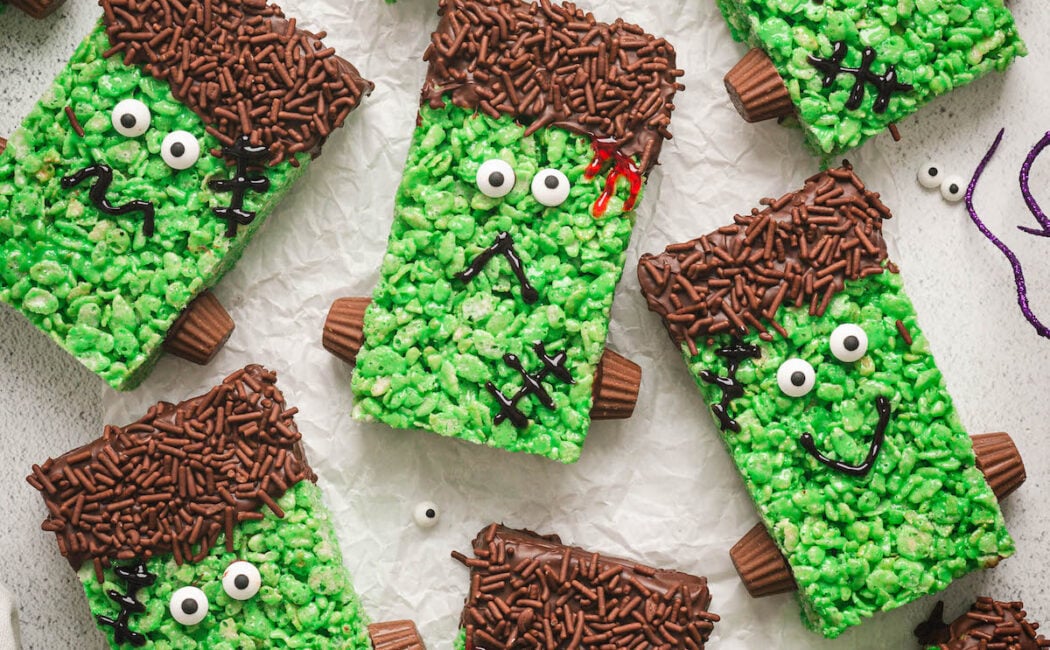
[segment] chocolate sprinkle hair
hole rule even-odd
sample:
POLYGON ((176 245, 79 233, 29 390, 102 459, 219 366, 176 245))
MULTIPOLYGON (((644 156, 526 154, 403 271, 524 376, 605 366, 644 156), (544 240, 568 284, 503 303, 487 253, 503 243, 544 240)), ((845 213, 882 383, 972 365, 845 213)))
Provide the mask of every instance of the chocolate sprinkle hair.
POLYGON ((108 425, 102 438, 34 468, 27 481, 42 493, 50 514, 41 527, 56 534, 60 551, 75 569, 90 559, 101 582, 102 568, 115 560, 131 560, 172 552, 177 564, 202 560, 225 532, 226 548, 232 551, 232 533, 237 522, 263 518, 264 505, 280 518, 284 514, 275 501, 300 480, 317 480, 306 461, 293 417, 297 409, 288 409, 275 383, 276 374, 254 364, 232 374, 206 394, 176 405, 160 401, 142 419, 123 428, 108 425))
POLYGON ((979 597, 971 609, 949 625, 943 622, 943 602, 938 603, 928 620, 918 626, 914 633, 922 647, 936 646, 939 650, 1037 650, 1050 647, 1050 641, 1037 632, 1040 623, 1028 621, 1021 601, 1001 602, 988 597, 979 597))
POLYGON ((660 648, 701 650, 720 617, 707 611, 711 598, 706 579, 674 571, 657 570, 625 560, 614 559, 573 547, 563 546, 556 536, 542 537, 525 530, 512 530, 494 523, 480 533, 473 543, 474 559, 454 552, 453 557, 471 569, 471 588, 460 623, 466 632, 466 650, 495 650, 500 648, 594 650, 610 648, 660 648))
POLYGON ((527 134, 552 124, 601 140, 614 140, 625 155, 638 157, 640 169, 647 172, 657 161, 663 140, 671 137, 669 129, 675 91, 685 88, 675 80, 684 73, 675 67, 675 49, 665 40, 646 33, 642 28, 619 19, 612 24, 601 23, 571 3, 558 4, 545 0, 531 3, 512 0, 440 0, 441 21, 423 58, 430 64, 422 95, 423 102, 439 109, 449 99, 458 106, 479 110, 494 118, 505 113, 528 125, 527 134))
POLYGON ((804 188, 775 199, 762 199, 767 208, 734 217, 734 223, 692 241, 668 246, 664 254, 642 256, 638 268, 639 281, 650 310, 661 314, 674 342, 688 344, 691 354, 696 354, 696 340, 723 332, 743 335, 754 329, 766 340, 772 337, 763 322, 783 337, 787 334, 774 318, 781 305, 808 306, 811 315, 823 315, 832 297, 844 288, 844 282, 895 269, 888 261, 881 221, 892 216, 877 194, 868 190, 846 161, 841 168, 826 170, 806 180, 804 188))
POLYGON ((314 34, 297 28, 295 19, 286 20, 280 8, 260 0, 101 0, 106 28, 112 47, 104 56, 121 55, 125 64, 141 64, 145 73, 170 85, 173 95, 188 106, 205 122, 207 131, 228 147, 241 135, 249 136, 252 144, 269 148, 272 166, 304 152, 317 156, 327 137, 374 87, 350 64, 321 43, 325 33, 314 34))

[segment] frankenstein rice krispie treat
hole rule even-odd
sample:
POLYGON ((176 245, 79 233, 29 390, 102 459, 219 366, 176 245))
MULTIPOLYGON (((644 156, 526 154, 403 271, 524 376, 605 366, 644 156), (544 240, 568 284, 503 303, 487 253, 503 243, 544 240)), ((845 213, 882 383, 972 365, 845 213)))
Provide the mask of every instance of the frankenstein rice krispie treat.
POLYGON ((480 532, 473 542, 473 559, 453 551, 453 557, 470 568, 470 589, 460 623, 460 633, 455 642, 455 650, 491 650, 496 648, 596 650, 610 648, 654 648, 703 650, 719 616, 708 611, 711 600, 706 578, 670 570, 654 569, 629 560, 616 559, 576 547, 564 546, 556 535, 541 536, 526 530, 514 530, 494 523, 480 532))
POLYGON ((921 647, 930 650, 991 650, 1000 648, 1006 650, 1038 650, 1050 647, 1050 640, 1038 633, 1039 623, 1027 620, 1023 602, 1018 601, 1000 602, 988 597, 979 597, 972 607, 949 625, 943 621, 944 602, 938 602, 929 619, 915 628, 915 634, 921 647))
POLYGON ((852 148, 888 128, 898 138, 895 124, 928 102, 993 70, 1004 71, 1014 58, 1027 52, 1004 0, 859 0, 855 2, 808 0, 766 2, 759 0, 719 0, 719 5, 734 38, 754 48, 726 75, 725 83, 733 103, 748 122, 784 117, 803 129, 808 146, 819 154, 834 155, 852 148))
POLYGON ((707 401, 762 520, 730 553, 752 596, 797 590, 807 625, 830 638, 880 610, 888 610, 944 588, 957 576, 996 564, 1015 550, 996 501, 1024 482, 1025 468, 1008 434, 987 434, 970 438, 963 429, 894 264, 888 258, 881 225, 891 212, 846 165, 810 177, 802 189, 771 200, 714 232, 641 259, 637 273, 650 309, 660 314, 707 401))
POLYGON ((620 19, 608 25, 570 4, 508 0, 441 0, 441 21, 425 56, 429 66, 415 133, 395 202, 395 218, 374 297, 337 300, 325 326, 325 347, 356 365, 352 383, 355 418, 382 421, 399 428, 417 428, 513 451, 529 452, 567 463, 577 460, 592 418, 624 418, 633 411, 641 369, 605 348, 610 308, 633 227, 634 209, 668 132, 678 75, 671 45, 620 19))
POLYGON ((102 0, 103 18, 0 154, 0 299, 18 309, 39 328, 118 390, 132 388, 144 378, 163 350, 205 364, 230 334, 234 323, 208 290, 236 261, 263 220, 372 85, 319 40, 325 35, 302 31, 275 6, 252 0, 187 0, 183 2, 102 0))
MULTIPOLYGON (((50 514, 41 527, 55 533, 60 550, 79 574, 93 615, 113 648, 130 646, 163 649, 258 650, 271 647, 369 649, 368 623, 343 565, 339 546, 294 420, 297 409, 287 407, 272 372, 254 364, 232 374, 206 394, 175 405, 161 401, 141 419, 125 427, 108 426, 102 438, 34 468, 27 481, 40 491, 50 514)), ((376 650, 422 648, 409 621, 372 626, 376 650)))

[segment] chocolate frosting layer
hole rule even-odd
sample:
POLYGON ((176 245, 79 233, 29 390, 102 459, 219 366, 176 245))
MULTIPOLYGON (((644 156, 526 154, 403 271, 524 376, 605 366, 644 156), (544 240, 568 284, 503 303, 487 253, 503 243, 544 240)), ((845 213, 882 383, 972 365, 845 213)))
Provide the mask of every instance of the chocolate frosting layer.
POLYGON ((1037 633, 1039 623, 1027 621, 1023 603, 1019 601, 1001 602, 988 597, 980 597, 969 611, 948 625, 943 622, 943 603, 939 602, 928 620, 916 628, 915 633, 922 647, 935 646, 942 650, 981 650, 999 648, 1006 650, 1037 650, 1050 647, 1050 640, 1037 633))
POLYGON ((473 544, 474 559, 453 552, 453 557, 471 568, 471 588, 460 623, 466 630, 466 650, 494 650, 506 648, 577 648, 581 650, 647 647, 702 649, 719 617, 707 611, 711 598, 706 579, 675 571, 656 569, 561 544, 558 536, 541 536, 526 530, 514 530, 494 523, 479 533, 473 544))
POLYGON ((244 134, 250 137, 252 144, 268 147, 274 165, 303 151, 316 157, 331 131, 341 126, 347 116, 375 86, 361 77, 356 68, 322 43, 323 34, 314 34, 297 28, 295 19, 286 20, 280 8, 260 0, 186 0, 182 2, 161 0, 101 0, 108 37, 113 45, 106 56, 120 54, 126 64, 140 64, 146 73, 169 84, 173 95, 202 118, 208 131, 227 147, 244 134))
POLYGON ((171 552, 177 563, 200 561, 225 532, 227 548, 232 550, 232 532, 237 522, 264 517, 260 509, 267 505, 278 517, 284 515, 275 501, 300 480, 317 480, 306 459, 293 417, 297 409, 288 409, 276 384, 276 373, 255 364, 234 373, 207 393, 176 405, 160 401, 141 419, 125 427, 107 426, 102 438, 37 466, 26 480, 41 492, 50 514, 41 527, 56 534, 60 551, 76 570, 87 560, 94 561, 97 574, 114 560, 140 559, 171 552))
POLYGON ((601 140, 613 140, 624 155, 637 157, 641 169, 646 171, 656 164, 663 140, 671 137, 669 129, 675 91, 685 88, 675 80, 684 73, 675 68, 675 49, 663 39, 647 34, 642 28, 619 19, 611 24, 601 23, 571 3, 558 4, 545 0, 530 3, 516 0, 440 0, 439 7, 440 23, 423 58, 430 63, 421 99, 437 109, 448 100, 459 106, 479 110, 495 118, 505 113, 528 125, 527 134, 552 124, 601 140))
POLYGON ((803 188, 776 199, 762 199, 765 209, 753 209, 749 215, 735 215, 733 223, 694 240, 669 246, 663 254, 641 256, 637 274, 650 310, 661 315, 675 343, 685 342, 695 355, 697 341, 716 333, 730 332, 740 336, 756 329, 763 338, 771 338, 765 323, 782 336, 787 334, 774 319, 780 305, 809 306, 810 314, 822 315, 832 297, 844 288, 844 282, 895 269, 887 260, 886 246, 882 234, 882 221, 893 216, 876 193, 870 191, 855 174, 847 161, 842 167, 822 172, 807 179, 803 188))

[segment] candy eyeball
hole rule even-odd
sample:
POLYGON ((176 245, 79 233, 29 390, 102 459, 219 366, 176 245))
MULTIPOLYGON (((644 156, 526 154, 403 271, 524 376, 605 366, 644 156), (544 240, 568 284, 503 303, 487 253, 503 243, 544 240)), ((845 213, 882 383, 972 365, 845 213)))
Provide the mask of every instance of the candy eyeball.
POLYGON ((178 623, 188 626, 200 623, 207 615, 209 606, 208 599, 202 590, 193 586, 184 586, 173 593, 170 600, 169 607, 171 615, 178 623))
POLYGON ((262 583, 260 572, 252 563, 244 561, 235 561, 228 566, 222 577, 222 585, 226 594, 236 600, 247 600, 255 596, 260 590, 262 583))
POLYGON ((562 204, 568 197, 571 188, 568 178, 560 171, 556 169, 544 169, 537 173, 531 182, 531 190, 534 197, 539 203, 547 207, 556 207, 562 204))
POLYGON ((161 155, 165 163, 170 167, 176 170, 184 170, 193 166, 200 157, 200 146, 195 136, 185 131, 174 131, 165 137, 161 146, 161 155))
POLYGON ((777 370, 777 379, 779 387, 783 393, 791 397, 802 397, 811 391, 815 384, 815 372, 811 364, 801 358, 792 358, 783 362, 777 370))
POLYGON ((940 191, 943 198, 948 201, 953 202, 957 202, 963 199, 965 194, 965 185, 962 179, 957 176, 951 175, 944 178, 940 186, 940 191))
POLYGON ((431 502, 425 501, 419 503, 415 506, 413 515, 416 525, 422 528, 433 528, 438 522, 440 513, 436 505, 431 502))
POLYGON ((920 185, 928 189, 934 189, 939 187, 944 179, 944 173, 943 168, 938 162, 928 161, 921 166, 917 174, 917 179, 920 185))
POLYGON ((855 324, 845 323, 836 327, 831 334, 829 343, 832 354, 842 362, 855 362, 865 355, 868 345, 868 337, 862 328, 855 324))
POLYGON ((501 198, 510 193, 516 182, 515 174, 511 166, 506 162, 500 159, 486 160, 479 168, 476 177, 476 182, 479 189, 484 195, 493 198, 501 198))
POLYGON ((142 101, 135 99, 127 99, 118 103, 114 108, 111 115, 111 121, 114 128, 119 134, 128 137, 137 137, 143 135, 149 128, 151 121, 151 114, 149 109, 142 101))

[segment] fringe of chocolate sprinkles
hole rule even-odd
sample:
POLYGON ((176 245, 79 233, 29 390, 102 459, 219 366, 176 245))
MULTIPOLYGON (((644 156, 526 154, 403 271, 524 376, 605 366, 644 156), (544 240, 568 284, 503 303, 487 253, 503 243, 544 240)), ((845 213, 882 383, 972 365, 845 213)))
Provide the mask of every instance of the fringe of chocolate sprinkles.
POLYGON ((266 146, 272 155, 271 166, 305 152, 317 156, 329 133, 343 124, 347 116, 374 87, 352 65, 322 43, 325 33, 315 34, 297 29, 295 19, 286 20, 279 7, 257 0, 101 0, 106 28, 112 47, 105 56, 121 55, 125 64, 141 64, 146 73, 169 84, 174 95, 204 120, 207 131, 228 147, 240 136, 249 135, 252 144, 266 146))
POLYGON ((642 256, 638 269, 640 284, 650 310, 662 315, 673 341, 687 344, 696 355, 696 340, 719 333, 745 334, 754 329, 766 340, 773 338, 767 327, 784 337, 786 333, 775 317, 780 305, 808 306, 810 315, 822 315, 835 294, 843 289, 844 282, 883 272, 887 254, 881 229, 883 220, 892 216, 877 194, 868 190, 845 160, 842 167, 822 172, 806 180, 804 188, 776 199, 762 199, 765 209, 753 209, 749 215, 735 215, 733 223, 692 241, 668 246, 663 254, 642 256))
POLYGON ((552 124, 601 140, 614 139, 625 156, 637 156, 642 171, 648 171, 657 161, 663 140, 671 138, 669 127, 675 91, 685 89, 676 79, 684 74, 676 66, 675 49, 665 40, 646 33, 642 28, 619 19, 612 24, 601 23, 570 2, 558 4, 545 0, 530 3, 517 0, 441 0, 438 11, 442 18, 423 59, 430 63, 421 99, 437 109, 448 99, 462 107, 479 110, 494 118, 506 113, 529 125, 526 134, 552 124))
POLYGON ((557 537, 540 537, 528 531, 514 530, 493 524, 480 533, 473 543, 474 559, 454 552, 453 557, 471 569, 471 588, 460 624, 466 631, 466 650, 499 650, 512 648, 585 650, 663 648, 702 650, 720 617, 707 611, 711 598, 706 579, 672 571, 663 571, 560 544, 557 537))
POLYGON ((1028 621, 1023 602, 1017 601, 1003 602, 987 597, 979 597, 970 610, 948 625, 943 622, 943 602, 938 604, 928 620, 916 628, 915 633, 921 645, 928 646, 936 644, 941 650, 1037 650, 1050 647, 1050 640, 1037 633, 1040 623, 1028 621))
POLYGON ((224 532, 228 551, 232 549, 233 528, 241 521, 262 518, 261 507, 269 507, 279 518, 284 515, 275 501, 300 480, 317 480, 307 463, 293 417, 298 409, 288 409, 276 384, 276 374, 255 364, 234 373, 204 395, 175 405, 163 401, 152 407, 144 418, 125 427, 107 426, 102 438, 41 465, 34 465, 27 481, 42 494, 49 513, 41 528, 56 534, 60 551, 76 570, 86 561, 94 561, 97 574, 112 561, 144 558, 171 552, 178 564, 202 560, 224 532))

